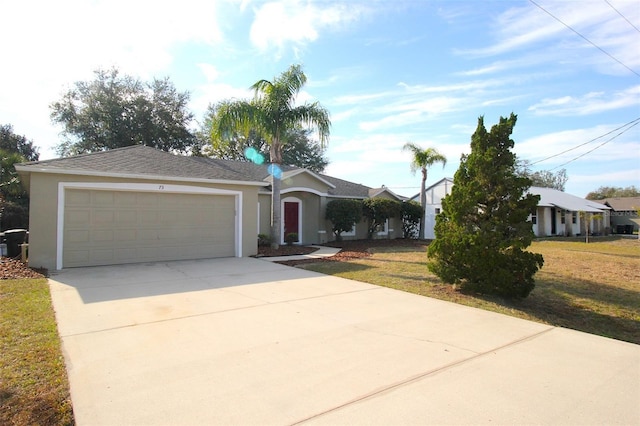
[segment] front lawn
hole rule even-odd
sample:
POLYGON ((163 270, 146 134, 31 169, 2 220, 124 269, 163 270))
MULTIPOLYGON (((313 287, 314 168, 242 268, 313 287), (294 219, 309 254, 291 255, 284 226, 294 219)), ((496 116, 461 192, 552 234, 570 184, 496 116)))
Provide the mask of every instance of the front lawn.
POLYGON ((29 278, 25 279, 0 279, 0 425, 70 425, 74 423, 66 372, 48 286, 46 278, 29 278))
POLYGON ((640 344, 640 242, 636 239, 614 238, 596 238, 587 244, 583 240, 564 238, 534 242, 529 250, 543 254, 545 262, 544 267, 536 275, 536 287, 525 300, 511 301, 494 297, 463 294, 430 273, 426 266, 426 245, 398 245, 397 240, 393 245, 385 246, 378 243, 370 249, 372 256, 347 259, 339 261, 310 263, 301 266, 314 271, 370 283, 493 311, 521 318, 573 329, 640 344))

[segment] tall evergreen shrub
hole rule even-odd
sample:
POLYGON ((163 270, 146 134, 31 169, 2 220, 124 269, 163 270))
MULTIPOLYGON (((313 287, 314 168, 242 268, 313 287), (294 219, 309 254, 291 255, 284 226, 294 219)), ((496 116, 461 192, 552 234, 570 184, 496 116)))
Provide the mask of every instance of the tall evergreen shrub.
POLYGON ((532 182, 516 172, 516 156, 511 151, 515 142, 510 138, 518 116, 512 113, 509 118, 503 118, 487 132, 483 117, 479 118, 477 128, 471 139, 471 154, 462 156, 460 166, 455 175, 452 191, 442 202, 442 212, 436 217, 435 234, 436 238, 429 248, 429 269, 445 281, 452 284, 460 284, 463 290, 512 298, 525 298, 535 287, 533 275, 544 264, 542 255, 526 251, 534 237, 531 223, 527 220, 530 213, 535 210, 539 199, 538 195, 526 194, 532 182))

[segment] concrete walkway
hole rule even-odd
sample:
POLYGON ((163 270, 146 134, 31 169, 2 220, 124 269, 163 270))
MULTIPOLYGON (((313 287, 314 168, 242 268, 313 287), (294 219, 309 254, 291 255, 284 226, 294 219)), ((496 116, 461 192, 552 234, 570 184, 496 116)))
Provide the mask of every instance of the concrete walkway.
POLYGON ((77 425, 138 425, 445 424, 640 424, 640 346, 523 320, 385 288, 248 258, 225 259, 70 269, 51 276, 50 284, 68 372, 77 425))
POLYGON ((274 262, 294 260, 299 260, 314 259, 330 257, 340 252, 341 249, 337 248, 330 247, 324 246, 313 246, 314 245, 310 246, 318 249, 312 253, 301 255, 281 256, 265 257, 261 257, 258 259, 274 262))

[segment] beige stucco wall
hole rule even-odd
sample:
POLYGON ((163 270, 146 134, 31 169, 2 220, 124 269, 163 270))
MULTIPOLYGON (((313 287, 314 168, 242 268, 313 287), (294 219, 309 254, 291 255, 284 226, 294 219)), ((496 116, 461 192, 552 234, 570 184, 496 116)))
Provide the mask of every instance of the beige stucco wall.
POLYGON ((259 223, 258 234, 270 235, 271 211, 271 194, 264 194, 260 193, 258 196, 259 210, 259 223))
POLYGON ((317 192, 322 193, 327 193, 329 186, 325 183, 319 180, 313 176, 307 173, 300 173, 290 178, 286 178, 282 180, 281 185, 281 192, 289 188, 301 188, 310 189, 317 192))
POLYGON ((56 269, 57 247, 58 189, 59 182, 98 182, 121 183, 153 183, 222 189, 242 192, 242 256, 251 256, 257 253, 257 215, 258 191, 259 187, 251 186, 182 182, 163 180, 120 178, 108 178, 92 176, 67 175, 47 173, 31 173, 30 180, 30 218, 29 241, 29 264, 33 267, 42 267, 52 270, 56 269))

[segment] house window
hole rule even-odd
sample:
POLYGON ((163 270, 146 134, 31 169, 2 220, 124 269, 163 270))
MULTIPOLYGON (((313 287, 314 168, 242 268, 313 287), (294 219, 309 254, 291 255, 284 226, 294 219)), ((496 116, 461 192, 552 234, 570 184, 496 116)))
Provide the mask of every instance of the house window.
POLYGON ((377 234, 378 235, 388 235, 389 229, 389 220, 387 219, 383 225, 384 226, 379 227, 377 234))
POLYGON ((561 224, 565 224, 566 222, 566 213, 563 209, 561 212, 561 224))
POLYGON ((573 212, 572 215, 572 224, 576 224, 577 222, 577 217, 578 213, 577 212, 573 212))
POLYGON ((533 225, 537 224, 537 211, 534 211, 531 215, 531 221, 533 225))
POLYGON ((341 236, 355 236, 356 234, 356 225, 354 224, 350 231, 346 232, 342 232, 341 236))

